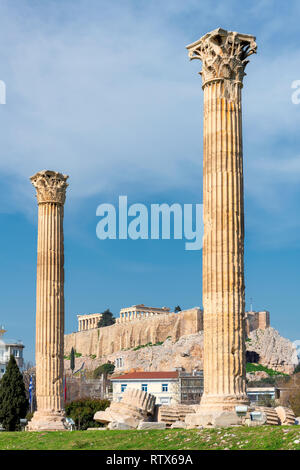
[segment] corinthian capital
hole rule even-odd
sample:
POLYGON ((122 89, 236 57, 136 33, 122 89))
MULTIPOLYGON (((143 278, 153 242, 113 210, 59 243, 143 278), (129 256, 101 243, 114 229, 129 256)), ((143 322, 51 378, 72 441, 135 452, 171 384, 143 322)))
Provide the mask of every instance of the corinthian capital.
POLYGON ((37 173, 30 178, 31 182, 36 189, 37 195, 38 204, 43 203, 55 203, 63 205, 65 201, 67 184, 66 181, 69 177, 58 172, 48 170, 44 170, 37 173))
POLYGON ((249 61, 247 59, 251 54, 256 53, 257 47, 254 36, 224 30, 220 28, 208 33, 195 42, 187 46, 189 56, 191 60, 199 58, 202 62, 202 71, 201 73, 203 82, 203 86, 210 81, 218 79, 225 79, 235 81, 242 84, 246 66, 249 61))

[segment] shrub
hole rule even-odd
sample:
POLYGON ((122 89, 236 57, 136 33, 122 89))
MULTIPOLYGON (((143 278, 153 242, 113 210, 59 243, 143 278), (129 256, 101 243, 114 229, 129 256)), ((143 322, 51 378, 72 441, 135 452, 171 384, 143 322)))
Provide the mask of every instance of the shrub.
MULTIPOLYGON (((161 342, 157 342, 153 344, 152 343, 152 342, 147 343, 143 345, 140 345, 134 348, 133 347, 133 351, 136 351, 142 348, 148 347, 159 346, 163 344, 165 342, 163 341, 159 341, 161 342)), ((170 338, 169 336, 167 339, 170 338)))
POLYGON ((248 362, 246 365, 246 372, 250 373, 253 372, 262 371, 266 372, 269 376, 276 376, 274 375, 283 376, 287 376, 287 374, 270 369, 260 364, 250 363, 248 362))
POLYGON ((92 399, 86 398, 84 399, 76 400, 66 404, 65 407, 65 411, 67 416, 73 419, 78 430, 85 430, 90 427, 94 427, 95 428, 104 426, 102 424, 97 422, 93 420, 94 414, 98 411, 103 411, 110 405, 110 401, 105 399, 92 399))

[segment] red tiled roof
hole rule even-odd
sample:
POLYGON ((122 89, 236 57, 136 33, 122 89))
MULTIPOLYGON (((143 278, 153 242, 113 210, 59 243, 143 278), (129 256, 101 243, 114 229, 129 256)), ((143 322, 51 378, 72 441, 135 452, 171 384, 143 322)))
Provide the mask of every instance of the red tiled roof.
POLYGON ((159 372, 136 372, 120 375, 121 376, 112 377, 111 380, 117 380, 138 379, 161 379, 178 378, 178 371, 161 371, 159 372))

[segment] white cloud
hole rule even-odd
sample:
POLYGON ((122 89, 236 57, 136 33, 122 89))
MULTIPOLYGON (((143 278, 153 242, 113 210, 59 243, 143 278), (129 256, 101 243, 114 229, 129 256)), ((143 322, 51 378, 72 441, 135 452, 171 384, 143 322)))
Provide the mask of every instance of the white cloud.
MULTIPOLYGON (((271 2, 262 1, 247 10, 236 1, 215 3, 194 1, 104 2, 84 1, 41 4, 34 9, 24 0, 16 6, 11 2, 1 1, 0 37, 1 77, 7 84, 7 104, 0 107, 1 148, 0 171, 3 180, 8 174, 12 197, 9 206, 2 201, 0 210, 8 210, 20 201, 31 204, 33 192, 28 179, 34 172, 46 168, 62 171, 70 175, 69 199, 74 200, 107 192, 134 193, 137 187, 141 194, 182 187, 201 195, 202 135, 202 101, 201 80, 197 73, 201 68, 200 62, 189 63, 185 46, 208 30, 221 26, 256 34, 259 48, 247 68, 244 93, 244 136, 246 189, 260 207, 274 207, 275 182, 295 180, 298 173, 292 169, 289 173, 284 163, 288 161, 298 169, 293 136, 298 133, 300 108, 291 103, 291 83, 299 76, 300 51, 290 48, 288 37, 282 45, 278 33, 285 24, 270 17, 271 2), (244 10, 246 14, 237 21, 238 9, 244 10)), ((294 1, 290 11, 299 11, 294 1)), ((290 27, 296 27, 293 19, 290 27)))

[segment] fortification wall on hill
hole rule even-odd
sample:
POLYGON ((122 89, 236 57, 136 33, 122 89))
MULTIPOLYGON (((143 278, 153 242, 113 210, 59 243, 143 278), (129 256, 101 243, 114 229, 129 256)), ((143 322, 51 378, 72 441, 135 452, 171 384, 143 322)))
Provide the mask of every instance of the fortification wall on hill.
POLYGON ((99 328, 68 334, 64 336, 64 347, 65 355, 70 353, 72 347, 79 353, 85 356, 94 355, 99 358, 125 349, 132 348, 149 343, 154 344, 158 342, 165 341, 169 336, 173 340, 177 341, 181 336, 193 334, 197 333, 203 329, 203 318, 202 311, 196 307, 192 309, 183 311, 176 313, 172 313, 134 320, 128 322, 115 324, 107 327, 99 328))

